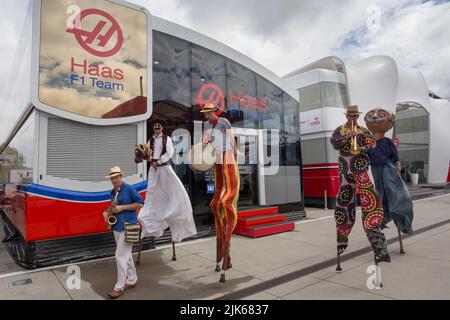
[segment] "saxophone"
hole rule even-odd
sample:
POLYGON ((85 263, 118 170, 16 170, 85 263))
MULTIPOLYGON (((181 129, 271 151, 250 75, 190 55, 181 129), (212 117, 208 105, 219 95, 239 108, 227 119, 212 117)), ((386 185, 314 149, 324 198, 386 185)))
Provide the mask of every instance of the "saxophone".
POLYGON ((112 226, 114 226, 117 222, 117 218, 114 213, 113 210, 118 204, 117 198, 119 193, 119 190, 116 194, 115 198, 112 201, 110 206, 107 210, 103 212, 103 216, 105 217, 106 228, 109 230, 111 230, 112 226))

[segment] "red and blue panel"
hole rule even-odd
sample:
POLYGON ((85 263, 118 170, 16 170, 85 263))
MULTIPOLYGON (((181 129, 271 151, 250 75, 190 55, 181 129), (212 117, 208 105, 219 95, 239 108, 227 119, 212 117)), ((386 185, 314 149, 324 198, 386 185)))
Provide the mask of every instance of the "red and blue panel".
MULTIPOLYGON (((27 242, 92 234, 106 232, 107 230, 102 216, 102 212, 107 209, 110 204, 110 190, 101 192, 81 192, 55 188, 39 185, 32 184, 18 186, 12 190, 7 186, 6 197, 11 197, 11 210, 4 210, 9 219, 20 232, 27 242)), ((146 181, 133 185, 133 186, 141 195, 144 199, 147 185, 146 181)))

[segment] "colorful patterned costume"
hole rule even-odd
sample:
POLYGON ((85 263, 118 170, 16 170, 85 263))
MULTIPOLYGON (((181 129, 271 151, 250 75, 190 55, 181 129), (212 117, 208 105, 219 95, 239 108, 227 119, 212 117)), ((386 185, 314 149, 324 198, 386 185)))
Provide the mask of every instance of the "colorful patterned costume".
POLYGON ((217 243, 217 258, 216 262, 219 263, 223 260, 222 266, 222 270, 226 270, 231 267, 230 246, 231 237, 237 222, 237 203, 239 195, 240 176, 239 173, 237 163, 231 164, 218 164, 216 163, 214 167, 215 185, 215 193, 210 205, 214 215, 215 220, 217 243))
POLYGON ((368 173, 370 164, 370 160, 366 152, 376 145, 376 141, 367 129, 360 126, 356 125, 354 129, 357 133, 356 139, 358 144, 362 149, 361 153, 355 155, 351 153, 351 142, 349 138, 345 138, 344 135, 351 130, 346 123, 336 129, 333 134, 330 141, 334 148, 339 151, 339 168, 341 185, 336 200, 335 216, 337 235, 337 248, 338 254, 343 253, 348 245, 348 237, 354 224, 356 215, 356 197, 358 192, 362 213, 362 221, 364 230, 374 252, 376 262, 391 262, 387 249, 385 237, 380 228, 383 218, 383 210, 381 202, 368 173))

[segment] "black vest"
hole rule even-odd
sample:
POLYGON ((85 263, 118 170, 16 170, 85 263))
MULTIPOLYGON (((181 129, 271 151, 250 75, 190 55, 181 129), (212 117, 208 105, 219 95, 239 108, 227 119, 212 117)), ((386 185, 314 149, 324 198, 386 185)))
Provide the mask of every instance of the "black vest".
MULTIPOLYGON (((160 156, 164 155, 167 151, 166 149, 167 139, 168 136, 164 134, 162 134, 162 150, 160 156)), ((154 146, 155 140, 153 134, 150 140, 150 147, 154 152, 154 146)), ((152 159, 155 160, 160 160, 158 159, 152 159)))

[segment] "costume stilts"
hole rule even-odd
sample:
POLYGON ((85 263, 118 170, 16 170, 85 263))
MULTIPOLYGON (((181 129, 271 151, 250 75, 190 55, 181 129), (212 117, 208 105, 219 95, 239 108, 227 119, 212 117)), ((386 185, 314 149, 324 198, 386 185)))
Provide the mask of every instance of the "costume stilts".
MULTIPOLYGON (((172 260, 176 261, 175 243, 180 242, 184 239, 196 235, 197 233, 193 216, 193 212, 190 200, 185 188, 168 161, 173 157, 174 149, 171 137, 164 135, 162 131, 158 134, 153 135, 149 142, 152 153, 152 166, 149 170, 148 177, 148 183, 145 203, 139 214, 139 220, 142 226, 141 239, 148 237, 161 237, 165 229, 170 226, 172 241, 172 251, 173 255, 172 260)), ((159 120, 155 120, 154 123, 164 124, 159 120)))
POLYGON ((222 271, 220 282, 225 282, 225 271, 232 267, 230 251, 232 234, 237 223, 237 203, 239 195, 240 177, 238 167, 234 153, 235 149, 234 138, 231 132, 231 124, 227 119, 218 117, 214 114, 218 109, 212 104, 206 104, 201 112, 206 113, 209 121, 205 122, 204 127, 205 132, 204 137, 214 149, 216 154, 216 162, 214 166, 215 188, 215 192, 212 200, 210 206, 214 216, 216 229, 216 272, 222 271))
POLYGON ((399 173, 400 167, 400 163, 397 150, 391 139, 385 137, 385 133, 389 131, 394 125, 395 116, 388 111, 380 108, 376 108, 368 112, 365 117, 366 124, 376 139, 377 143, 376 147, 369 151, 372 171, 376 188, 382 200, 384 211, 384 217, 381 228, 386 228, 388 223, 393 220, 398 230, 398 234, 400 249, 400 253, 404 253, 402 234, 412 234, 413 206, 412 200, 406 185, 401 177, 399 173))
MULTIPOLYGON (((337 271, 341 271, 340 261, 341 255, 348 246, 348 237, 354 225, 356 216, 356 198, 359 197, 362 213, 362 224, 368 240, 373 248, 375 263, 382 262, 390 262, 390 257, 388 253, 385 237, 380 227, 383 220, 383 209, 380 197, 378 195, 368 173, 370 162, 367 152, 370 148, 374 147, 376 142, 368 130, 356 124, 352 129, 347 123, 335 129, 330 141, 334 148, 339 151, 339 163, 340 181, 341 185, 336 200, 335 218, 337 235, 337 271), (352 131, 356 132, 354 143, 359 147, 358 152, 352 152, 352 139, 347 135, 352 131)), ((359 114, 356 107, 352 106, 348 108, 347 114, 352 112, 359 114)))
POLYGON ((216 230, 216 271, 220 272, 220 264, 222 261, 222 270, 226 271, 233 266, 232 265, 230 254, 231 245, 230 243, 232 234, 237 222, 237 202, 239 195, 239 190, 240 178, 237 165, 236 163, 232 164, 215 164, 214 170, 215 184, 215 193, 210 205, 214 215, 216 230))

